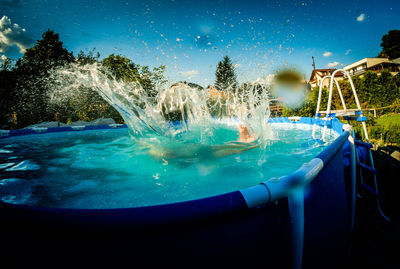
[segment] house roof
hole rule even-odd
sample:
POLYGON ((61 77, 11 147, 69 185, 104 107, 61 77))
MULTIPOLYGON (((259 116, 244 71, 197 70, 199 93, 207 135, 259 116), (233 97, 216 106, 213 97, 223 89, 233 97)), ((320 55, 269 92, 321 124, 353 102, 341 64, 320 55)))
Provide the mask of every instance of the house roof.
POLYGON ((400 56, 399 58, 394 59, 390 60, 395 63, 400 64, 400 56))
POLYGON ((226 93, 222 91, 219 90, 213 86, 209 85, 207 89, 208 89, 207 93, 208 93, 210 98, 212 98, 217 99, 218 97, 225 98, 227 97, 226 93))
POLYGON ((396 63, 396 62, 391 61, 389 62, 383 62, 374 64, 369 66, 368 68, 374 67, 375 66, 380 65, 384 67, 391 66, 399 66, 400 64, 400 63, 396 63))
MULTIPOLYGON (((332 68, 328 68, 326 69, 314 69, 311 74, 310 79, 310 81, 313 80, 313 79, 317 72, 329 72, 327 73, 331 74, 336 70, 338 69, 332 68)), ((343 73, 341 72, 339 72, 335 75, 338 76, 343 76, 343 73)))

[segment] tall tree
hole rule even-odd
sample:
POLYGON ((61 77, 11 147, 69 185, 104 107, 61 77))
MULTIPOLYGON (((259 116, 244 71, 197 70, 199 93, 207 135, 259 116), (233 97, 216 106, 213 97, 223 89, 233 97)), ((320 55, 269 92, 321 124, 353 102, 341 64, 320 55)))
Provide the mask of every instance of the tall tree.
POLYGON ((130 82, 135 81, 140 77, 138 64, 137 65, 128 58, 123 56, 119 55, 110 54, 108 57, 103 59, 102 61, 102 65, 106 67, 115 77, 117 79, 121 79, 126 82, 130 82))
POLYGON ((379 106, 388 106, 392 104, 395 99, 400 97, 398 88, 397 87, 395 77, 391 75, 390 71, 384 69, 378 79, 379 84, 380 83, 381 87, 381 91, 378 93, 376 93, 376 99, 379 99, 379 106))
POLYGON ((218 89, 223 90, 232 89, 236 89, 238 84, 234 66, 231 60, 228 56, 225 56, 222 61, 219 62, 217 66, 216 73, 215 72, 216 78, 215 85, 218 89))
POLYGON ((15 67, 18 77, 18 81, 16 85, 17 98, 17 106, 16 111, 19 127, 43 121, 49 121, 56 120, 57 114, 54 107, 49 105, 47 81, 49 72, 54 68, 59 67, 74 61, 74 57, 72 53, 67 50, 59 39, 59 35, 50 30, 48 30, 42 35, 42 39, 37 41, 36 45, 26 51, 22 59, 18 60, 15 67))
POLYGON ((99 52, 95 53, 95 48, 94 48, 85 54, 85 52, 81 50, 78 54, 76 59, 77 61, 80 65, 93 64, 96 62, 98 62, 100 57, 100 53, 99 52))
POLYGON ((157 95, 156 85, 164 83, 166 81, 164 77, 165 66, 154 67, 152 72, 148 66, 143 66, 136 64, 128 58, 120 55, 111 54, 106 58, 102 60, 102 65, 108 69, 115 77, 117 79, 121 79, 126 82, 135 82, 139 83, 149 96, 153 97, 157 95))
POLYGON ((64 65, 64 64, 72 62, 74 59, 72 52, 69 52, 63 45, 58 36, 60 35, 49 29, 42 34, 42 39, 37 41, 34 47, 27 49, 22 59, 17 61, 17 68, 23 68, 26 73, 26 71, 35 72, 42 72, 50 69, 56 66, 64 65))
MULTIPOLYGON (((78 120, 91 121, 100 118, 112 118, 118 122, 123 122, 123 120, 117 111, 105 100, 98 93, 93 87, 88 87, 83 85, 79 85, 76 92, 67 98, 65 98, 59 103, 60 119, 65 122, 69 122, 78 120)), ((94 48, 86 53, 82 50, 77 54, 76 63, 81 66, 99 64, 100 53, 95 51, 95 48, 94 48)))
POLYGON ((15 109, 16 101, 15 99, 17 95, 15 89, 17 79, 16 72, 13 70, 2 69, 0 72, 0 112, 1 110, 0 117, 0 129, 8 129, 12 128, 12 129, 16 128, 16 123, 14 119, 13 120, 13 116, 15 109))
POLYGON ((12 68, 13 62, 10 58, 6 57, 5 58, 1 64, 0 70, 3 71, 7 70, 11 70, 12 68))
POLYGON ((367 71, 367 72, 363 74, 363 79, 362 77, 360 88, 357 92, 361 102, 365 103, 366 104, 371 107, 373 107, 381 103, 376 97, 377 95, 378 97, 381 92, 382 86, 380 83, 379 78, 376 72, 371 71, 367 71))
POLYGON ((392 30, 387 33, 382 37, 382 41, 381 45, 382 49, 378 56, 381 57, 387 57, 390 59, 400 58, 400 30, 392 30))

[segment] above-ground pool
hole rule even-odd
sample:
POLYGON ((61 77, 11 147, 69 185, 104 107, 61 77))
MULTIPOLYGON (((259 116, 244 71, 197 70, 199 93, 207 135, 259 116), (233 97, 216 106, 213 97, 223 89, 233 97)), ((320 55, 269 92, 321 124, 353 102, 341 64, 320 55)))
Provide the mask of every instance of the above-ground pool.
MULTIPOLYGON (((225 193, 253 186, 271 177, 280 177, 292 172, 321 152, 329 143, 310 139, 312 130, 311 126, 303 125, 299 128, 282 124, 271 124, 273 135, 267 142, 266 150, 259 147, 236 154, 215 158, 206 146, 203 152, 198 150, 188 157, 196 144, 187 143, 179 146, 179 150, 185 154, 185 158, 169 158, 165 156, 152 156, 149 151, 130 137, 127 128, 95 130, 76 132, 47 133, 39 135, 19 136, 0 140, 0 170, 2 168, 0 186, 0 199, 4 202, 34 206, 72 208, 122 208, 155 205, 191 200, 225 193)), ((219 129, 214 135, 233 141, 237 139, 237 129, 219 129)), ((329 139, 330 143, 336 136, 334 132, 329 139)))
MULTIPOLYGON (((310 118, 270 118, 273 134, 267 142, 265 150, 256 148, 218 158, 201 148, 192 158, 165 158, 149 153, 149 149, 138 143, 133 143, 125 127, 91 126, 76 131, 69 127, 34 130, 19 130, 4 133, 0 141, 0 211, 2 222, 14 245, 16 237, 30 242, 34 239, 57 240, 59 247, 66 247, 77 255, 99 255, 113 241, 113 249, 106 254, 122 259, 134 258, 133 263, 152 265, 184 265, 195 260, 197 264, 245 265, 252 264, 283 267, 339 267, 343 265, 353 218, 354 196, 350 165, 349 133, 338 120, 318 120, 310 118), (323 142, 311 137, 314 123, 319 127, 328 125, 329 137, 323 142), (101 239, 93 243, 92 238, 101 239)), ((233 131, 225 130, 224 137, 234 141, 238 135, 233 131)), ((53 256, 62 255, 54 250, 53 256)))

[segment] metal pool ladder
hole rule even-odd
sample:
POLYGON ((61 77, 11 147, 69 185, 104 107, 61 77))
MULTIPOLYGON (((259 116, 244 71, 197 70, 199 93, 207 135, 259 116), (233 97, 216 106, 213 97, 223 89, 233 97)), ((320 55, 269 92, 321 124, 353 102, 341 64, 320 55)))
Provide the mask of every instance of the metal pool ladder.
MULTIPOLYGON (((376 196, 378 210, 382 217, 388 221, 390 220, 383 212, 380 205, 380 194, 378 188, 376 176, 377 172, 374 166, 373 156, 371 150, 372 146, 370 143, 366 125, 366 118, 363 114, 353 81, 348 72, 343 69, 336 69, 333 73, 322 78, 319 85, 319 90, 317 106, 315 116, 316 119, 321 118, 326 121, 322 133, 321 140, 325 142, 326 140, 327 126, 327 122, 337 117, 342 117, 349 122, 351 119, 355 119, 361 123, 366 143, 354 139, 355 147, 365 148, 368 152, 370 165, 362 162, 357 149, 355 150, 356 160, 361 186, 376 196), (353 94, 357 108, 355 109, 347 109, 338 81, 334 76, 340 72, 342 73, 348 78, 353 94), (326 111, 320 111, 324 79, 329 79, 329 91, 328 102, 326 111), (331 111, 333 86, 335 82, 343 108, 344 109, 332 110, 331 111), (374 186, 372 187, 364 183, 363 174, 363 169, 373 174, 373 178, 374 186)), ((313 138, 316 139, 316 132, 317 124, 314 122, 312 134, 313 138)), ((354 129, 352 135, 355 139, 354 129)))

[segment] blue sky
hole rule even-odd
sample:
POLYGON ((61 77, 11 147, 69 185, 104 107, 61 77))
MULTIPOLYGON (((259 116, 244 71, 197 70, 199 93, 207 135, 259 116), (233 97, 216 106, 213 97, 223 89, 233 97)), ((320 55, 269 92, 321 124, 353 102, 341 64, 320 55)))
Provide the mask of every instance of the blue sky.
POLYGON ((259 77, 264 77, 283 67, 295 67, 309 78, 312 68, 312 56, 314 56, 317 68, 340 67, 366 57, 374 57, 379 53, 381 37, 391 29, 400 29, 400 0, 388 1, 257 1, 253 0, 241 1, 190 1, 180 0, 118 1, 56 0, 48 1, 0 0, 0 59, 7 57, 14 59, 21 57, 23 50, 34 45, 44 31, 51 29, 58 33, 66 48, 76 54, 81 50, 87 51, 96 48, 103 58, 112 53, 127 56, 136 63, 152 67, 163 64, 167 66, 167 76, 173 81, 186 79, 205 86, 214 82, 216 64, 225 55, 229 55, 237 67, 239 81, 254 80, 259 77))

